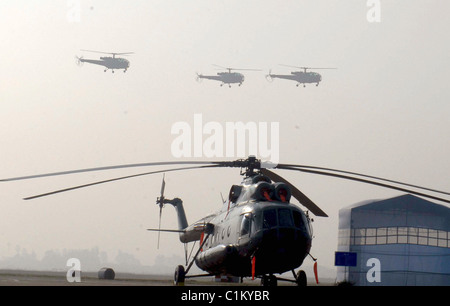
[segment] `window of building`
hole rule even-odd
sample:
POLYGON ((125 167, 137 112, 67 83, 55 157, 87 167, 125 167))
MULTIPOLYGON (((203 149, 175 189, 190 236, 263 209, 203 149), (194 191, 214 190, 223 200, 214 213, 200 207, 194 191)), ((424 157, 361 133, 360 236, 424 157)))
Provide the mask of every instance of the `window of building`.
POLYGON ((393 244, 414 244, 450 248, 450 232, 440 230, 417 227, 382 227, 378 228, 361 228, 341 230, 339 232, 339 245, 370 245, 393 244))

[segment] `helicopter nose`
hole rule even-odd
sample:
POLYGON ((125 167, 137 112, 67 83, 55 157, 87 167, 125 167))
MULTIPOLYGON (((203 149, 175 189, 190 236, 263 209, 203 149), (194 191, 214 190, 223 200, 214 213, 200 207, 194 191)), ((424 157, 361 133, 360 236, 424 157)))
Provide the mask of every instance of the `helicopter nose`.
POLYGON ((311 243, 311 239, 305 234, 298 230, 287 228, 273 228, 265 231, 264 232, 261 243, 256 255, 256 261, 262 264, 266 264, 276 270, 287 270, 295 268, 301 265, 305 256, 309 251, 311 243))

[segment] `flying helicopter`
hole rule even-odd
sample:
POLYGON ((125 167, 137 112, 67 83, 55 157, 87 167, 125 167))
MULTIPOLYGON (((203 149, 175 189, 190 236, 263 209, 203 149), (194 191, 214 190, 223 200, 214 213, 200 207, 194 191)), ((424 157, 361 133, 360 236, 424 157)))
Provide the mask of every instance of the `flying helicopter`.
POLYGON ((225 84, 228 84, 229 88, 231 88, 231 84, 238 84, 238 86, 241 86, 245 79, 244 75, 240 73, 236 72, 231 72, 236 70, 243 71, 262 71, 258 69, 247 69, 229 68, 216 65, 212 65, 221 68, 219 69, 224 69, 228 71, 222 72, 218 72, 217 75, 205 75, 197 73, 196 79, 199 83, 202 79, 206 79, 218 81, 223 82, 219 85, 222 86, 225 84))
POLYGON ((160 173, 197 169, 240 168, 240 174, 244 177, 241 183, 231 186, 228 197, 221 209, 189 225, 185 213, 182 200, 178 198, 169 199, 164 196, 165 182, 163 178, 160 194, 156 202, 160 209, 160 218, 165 203, 175 207, 178 219, 178 229, 148 229, 152 231, 178 233, 180 242, 185 244, 186 265, 177 265, 174 275, 174 284, 183 284, 187 278, 218 275, 259 278, 263 286, 275 286, 279 280, 293 282, 300 286, 306 286, 306 273, 302 270, 295 272, 308 255, 315 261, 315 272, 317 281, 316 259, 310 253, 313 239, 310 212, 319 217, 327 217, 326 213, 302 192, 287 180, 275 173, 273 169, 288 170, 356 181, 409 193, 448 203, 450 199, 439 197, 434 193, 450 195, 450 193, 429 188, 354 172, 322 167, 293 164, 270 164, 251 156, 246 159, 240 159, 233 161, 176 161, 118 165, 74 170, 1 179, 0 182, 6 182, 78 173, 128 168, 185 165, 182 167, 158 170, 104 180, 57 190, 23 198, 28 200, 110 182, 160 173), (186 245, 190 242, 196 243, 198 240, 199 244, 194 256, 188 258, 186 245), (207 274, 188 275, 193 263, 207 274), (294 274, 294 280, 274 276, 290 271, 294 274), (291 202, 292 197, 306 208, 306 212, 297 205, 291 202))
POLYGON ((278 78, 283 79, 292 80, 297 82, 296 86, 298 87, 301 84, 303 84, 303 87, 306 87, 306 83, 316 83, 316 86, 318 86, 322 79, 322 77, 319 73, 313 72, 307 72, 308 69, 338 69, 336 68, 320 68, 302 67, 283 65, 279 65, 282 66, 296 68, 304 70, 302 71, 293 71, 288 75, 277 74, 273 74, 269 70, 269 74, 265 76, 268 81, 272 82, 274 78, 278 78))
POLYGON ((82 57, 76 57, 76 63, 80 66, 86 62, 92 64, 100 65, 106 67, 103 72, 106 72, 110 68, 113 74, 115 69, 124 69, 124 74, 130 66, 130 61, 124 58, 116 57, 116 55, 124 55, 133 54, 133 52, 116 53, 112 52, 106 52, 87 50, 80 50, 83 51, 106 54, 110 54, 113 56, 101 57, 100 56, 100 60, 90 59, 85 59, 81 56, 82 57))

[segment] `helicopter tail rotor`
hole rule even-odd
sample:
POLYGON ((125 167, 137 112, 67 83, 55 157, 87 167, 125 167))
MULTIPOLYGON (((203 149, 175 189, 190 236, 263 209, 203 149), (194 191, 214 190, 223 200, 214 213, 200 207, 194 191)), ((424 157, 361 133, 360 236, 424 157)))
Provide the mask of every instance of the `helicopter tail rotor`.
POLYGON ((159 198, 157 198, 156 204, 159 205, 160 210, 159 215, 159 221, 158 234, 158 238, 157 247, 159 250, 159 247, 161 224, 162 210, 164 206, 164 198, 165 182, 164 177, 165 179, 165 174, 163 174, 163 178, 161 188, 161 194, 159 198))
POLYGON ((271 83, 273 82, 273 79, 271 74, 271 70, 269 70, 269 74, 267 75, 266 76, 266 80, 271 83))
POLYGON ((203 77, 202 79, 202 75, 197 72, 196 73, 196 81, 200 83, 201 81, 202 83, 203 77))
POLYGON ((83 58, 83 56, 80 57, 76 56, 75 55, 76 64, 81 67, 84 63, 83 58))

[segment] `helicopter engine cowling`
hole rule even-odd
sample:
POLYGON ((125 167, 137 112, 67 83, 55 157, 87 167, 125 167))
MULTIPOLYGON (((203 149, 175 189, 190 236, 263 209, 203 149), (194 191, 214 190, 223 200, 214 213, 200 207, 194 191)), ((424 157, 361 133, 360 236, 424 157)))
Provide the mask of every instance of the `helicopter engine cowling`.
POLYGON ((265 201, 270 200, 269 201, 273 199, 273 197, 275 189, 273 185, 263 181, 256 183, 256 185, 255 190, 253 194, 253 198, 257 200, 263 200, 261 201, 267 200, 265 201))
POLYGON ((275 183, 274 186, 274 197, 277 201, 284 202, 289 202, 292 195, 291 189, 290 188, 287 184, 283 183, 275 183))

